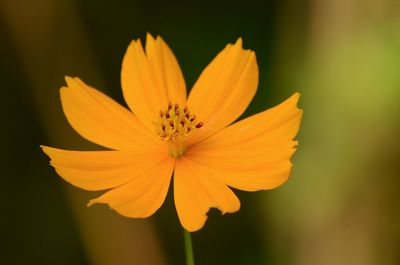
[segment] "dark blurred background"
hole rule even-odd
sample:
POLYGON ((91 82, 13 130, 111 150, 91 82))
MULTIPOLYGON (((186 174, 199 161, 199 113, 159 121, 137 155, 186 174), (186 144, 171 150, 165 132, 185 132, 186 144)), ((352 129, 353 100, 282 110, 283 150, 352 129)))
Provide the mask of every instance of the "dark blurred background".
POLYGON ((58 90, 64 83, 64 75, 77 76, 125 105, 120 88, 120 68, 123 55, 131 39, 144 38, 147 32, 162 36, 172 48, 180 63, 189 88, 202 70, 225 45, 241 36, 245 47, 256 51, 260 72, 260 83, 258 93, 244 117, 278 104, 297 90, 302 94, 300 105, 305 111, 299 138, 300 146, 293 160, 295 166, 291 177, 285 185, 276 190, 254 193, 237 192, 243 207, 238 213, 221 217, 217 211, 212 211, 205 227, 193 236, 197 264, 277 264, 281 265, 400 264, 400 165, 400 103, 400 2, 395 0, 324 0, 210 1, 156 1, 0 0, 1 137, 2 141, 1 172, 0 264, 92 264, 96 265, 153 264, 185 264, 181 229, 170 194, 164 206, 153 217, 143 220, 125 219, 104 206, 86 207, 86 202, 99 194, 80 190, 64 183, 48 165, 48 159, 38 147, 43 144, 69 149, 89 150, 96 148, 73 131, 62 113, 58 90))

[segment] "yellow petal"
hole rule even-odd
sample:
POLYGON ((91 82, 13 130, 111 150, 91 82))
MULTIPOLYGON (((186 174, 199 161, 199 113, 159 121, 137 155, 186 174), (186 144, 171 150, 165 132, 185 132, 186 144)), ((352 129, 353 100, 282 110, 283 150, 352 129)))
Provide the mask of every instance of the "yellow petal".
POLYGON ((143 48, 140 40, 132 41, 127 50, 122 63, 121 80, 124 98, 130 108, 144 123, 153 128, 152 122, 156 119, 160 111, 167 109, 168 103, 178 103, 181 107, 185 106, 186 100, 186 87, 182 73, 174 54, 160 36, 155 39, 148 33, 146 43, 146 54, 143 48))
POLYGON ((211 207, 219 208, 223 214, 238 211, 240 207, 240 203, 238 199, 230 189, 216 176, 210 171, 198 164, 182 156, 176 163, 174 177, 174 198, 178 216, 183 227, 187 230, 191 232, 201 229, 205 223, 207 218, 207 213, 211 207))
POLYGON ((189 108, 204 125, 201 130, 190 139, 191 143, 196 142, 205 137, 227 126, 239 117, 246 109, 256 92, 258 81, 258 68, 254 51, 243 50, 241 38, 236 43, 227 45, 225 49, 217 55, 215 59, 204 70, 195 84, 189 96, 187 104, 189 108))
POLYGON ((126 183, 150 169, 158 164, 166 158, 167 154, 166 150, 140 151, 72 151, 59 149, 50 147, 42 146, 43 150, 51 159, 51 165, 55 168, 57 173, 66 181, 80 188, 88 190, 102 190, 117 187, 126 183))
POLYGON ((66 77, 68 87, 63 87, 60 91, 63 109, 66 116, 72 127, 80 134, 87 139, 97 144, 111 149, 122 150, 135 150, 138 148, 144 148, 159 145, 159 141, 155 138, 154 134, 141 124, 139 120, 129 111, 121 106, 110 98, 95 89, 90 87, 77 78, 66 77))
POLYGON ((158 209, 159 209, 164 201, 167 194, 174 166, 174 159, 167 157, 156 165, 139 175, 134 176, 131 181, 121 186, 107 192, 101 196, 90 201, 89 206, 95 203, 105 203, 120 214, 127 217, 136 218, 144 218, 150 216, 158 209))
POLYGON ((245 119, 190 147, 185 154, 186 157, 202 165, 228 185, 242 190, 251 191, 270 189, 277 187, 286 181, 290 174, 292 165, 290 159, 294 152, 297 142, 292 140, 298 132, 302 114, 302 110, 298 109, 297 105, 299 94, 297 93, 290 98, 276 107, 245 119))

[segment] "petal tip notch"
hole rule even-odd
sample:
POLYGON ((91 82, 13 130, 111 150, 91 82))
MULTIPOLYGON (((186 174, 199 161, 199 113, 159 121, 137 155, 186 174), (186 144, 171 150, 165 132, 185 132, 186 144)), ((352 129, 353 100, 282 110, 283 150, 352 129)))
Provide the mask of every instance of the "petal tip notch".
POLYGON ((89 201, 86 205, 86 207, 90 207, 95 204, 97 203, 95 199, 93 199, 89 201))
POLYGON ((235 43, 234 45, 236 45, 240 47, 241 48, 243 48, 243 41, 242 37, 239 37, 235 43))
POLYGON ((74 80, 77 78, 66 75, 64 78, 67 85, 67 87, 69 87, 73 85, 76 81, 74 80))

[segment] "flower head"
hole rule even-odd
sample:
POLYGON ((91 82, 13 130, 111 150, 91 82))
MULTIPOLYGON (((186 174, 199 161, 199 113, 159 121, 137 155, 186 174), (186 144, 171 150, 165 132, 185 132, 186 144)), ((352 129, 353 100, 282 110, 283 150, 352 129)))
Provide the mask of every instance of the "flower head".
POLYGON ((293 140, 297 133, 303 112, 297 108, 298 92, 278 106, 232 124, 246 109, 256 92, 258 81, 258 68, 254 51, 243 49, 241 38, 234 44, 228 44, 204 70, 187 98, 185 82, 178 63, 171 50, 161 38, 148 35, 145 50, 139 39, 129 45, 122 64, 121 79, 123 94, 130 110, 123 107, 99 91, 87 85, 78 78, 66 78, 67 86, 60 89, 63 109, 68 121, 77 132, 88 140, 112 150, 102 151, 70 151, 43 146, 43 150, 51 159, 51 164, 62 178, 76 186, 88 190, 109 190, 101 196, 90 201, 89 205, 96 203, 105 203, 122 215, 134 218, 143 218, 152 215, 164 202, 173 174, 175 206, 182 226, 190 232, 202 228, 207 218, 207 213, 211 207, 217 208, 223 213, 231 213, 239 210, 241 203, 229 187, 247 191, 265 190, 274 188, 285 182, 290 174, 292 165, 290 161, 298 142, 293 140))

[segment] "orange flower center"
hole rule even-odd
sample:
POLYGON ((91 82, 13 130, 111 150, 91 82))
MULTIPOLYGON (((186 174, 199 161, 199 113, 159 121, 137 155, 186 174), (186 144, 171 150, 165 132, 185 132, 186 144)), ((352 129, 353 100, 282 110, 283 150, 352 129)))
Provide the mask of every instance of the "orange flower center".
POLYGON ((187 136, 203 126, 203 123, 196 120, 196 116, 191 114, 190 113, 187 107, 183 108, 176 104, 169 103, 168 108, 166 111, 160 110, 160 115, 158 119, 154 123, 155 130, 159 137, 168 144, 170 151, 170 155, 175 158, 181 157, 186 150, 184 140, 187 136))

